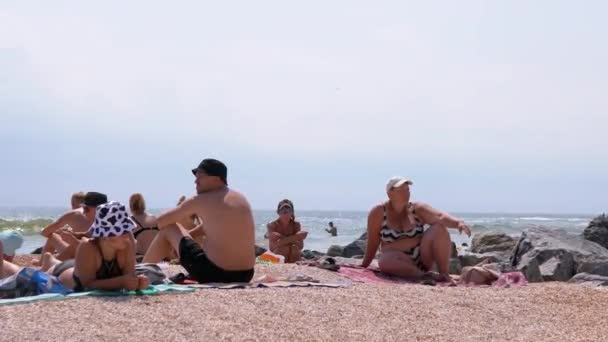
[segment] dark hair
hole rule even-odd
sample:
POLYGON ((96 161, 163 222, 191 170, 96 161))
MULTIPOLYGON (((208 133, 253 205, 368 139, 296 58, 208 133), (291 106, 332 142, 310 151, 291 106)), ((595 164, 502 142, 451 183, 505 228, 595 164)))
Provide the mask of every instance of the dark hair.
POLYGON ((292 222, 295 222, 295 209, 293 203, 293 202, 288 199, 284 199, 280 201, 277 206, 277 214, 281 207, 285 206, 289 206, 292 210, 292 216, 291 218, 292 222))
POLYGON ((333 226, 333 221, 330 221, 329 224, 331 226, 333 226))

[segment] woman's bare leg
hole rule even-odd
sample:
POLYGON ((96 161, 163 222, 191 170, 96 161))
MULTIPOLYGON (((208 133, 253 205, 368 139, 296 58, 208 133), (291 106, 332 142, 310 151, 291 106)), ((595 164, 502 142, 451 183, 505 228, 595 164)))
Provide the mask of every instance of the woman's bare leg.
POLYGON ((451 251, 451 240, 448 232, 446 228, 439 224, 435 224, 426 231, 425 232, 420 245, 421 260, 426 269, 429 270, 432 268, 433 264, 437 264, 437 269, 441 276, 445 278, 445 280, 451 280, 449 273, 449 262, 451 251))
POLYGON ((44 272, 50 271, 50 269, 61 262, 61 261, 54 257, 53 254, 47 252, 42 255, 41 260, 41 268, 40 270, 44 272))
POLYGON ((400 277, 417 279, 422 278, 424 274, 414 263, 409 256, 402 252, 398 251, 383 251, 382 254, 378 260, 378 265, 382 273, 398 276, 400 277))
POLYGON ((0 258, 0 279, 10 276, 14 274, 18 273, 21 268, 18 266, 8 261, 4 260, 2 259, 4 258, 0 258))
POLYGON ((290 263, 294 263, 300 260, 301 256, 301 249, 297 244, 293 244, 292 246, 291 244, 290 255, 290 263))

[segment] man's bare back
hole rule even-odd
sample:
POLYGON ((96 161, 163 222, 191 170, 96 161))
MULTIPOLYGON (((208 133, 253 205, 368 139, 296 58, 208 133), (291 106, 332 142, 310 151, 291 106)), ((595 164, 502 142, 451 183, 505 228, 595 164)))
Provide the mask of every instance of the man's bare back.
POLYGON ((197 195, 184 203, 192 214, 198 215, 204 223, 204 230, 206 238, 202 247, 212 261, 226 270, 240 270, 253 268, 255 261, 255 226, 250 205, 243 195, 226 187, 222 189, 197 195))
POLYGON ((59 218, 54 222, 45 228, 41 233, 43 236, 47 237, 58 230, 66 226, 70 227, 74 233, 86 233, 92 224, 94 220, 86 217, 83 211, 83 208, 79 208, 70 211, 66 213, 59 218))

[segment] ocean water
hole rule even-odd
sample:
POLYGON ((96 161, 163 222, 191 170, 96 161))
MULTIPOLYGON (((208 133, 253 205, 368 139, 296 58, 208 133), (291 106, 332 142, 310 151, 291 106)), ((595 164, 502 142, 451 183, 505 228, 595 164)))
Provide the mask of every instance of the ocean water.
MULTIPOLYGON (((309 231, 309 235, 305 242, 305 249, 315 250, 325 252, 330 245, 345 245, 353 241, 366 231, 367 217, 368 212, 358 211, 299 211, 296 218, 302 225, 303 230, 309 231), (330 221, 334 222, 338 229, 338 237, 332 237, 324 231, 330 221)), ((471 229, 473 234, 486 231, 501 231, 516 236, 529 227, 541 226, 565 230, 575 234, 580 234, 594 215, 576 214, 519 214, 455 213, 454 215, 464 219, 471 229)), ((24 245, 18 250, 18 254, 26 254, 43 244, 44 239, 39 235, 39 231, 67 210, 67 208, 29 207, 0 207, 0 229, 21 229, 25 236, 24 245)), ((273 211, 257 210, 253 212, 256 225, 256 240, 258 245, 267 247, 267 241, 264 237, 267 223, 275 219, 276 215, 273 211)), ((454 230, 450 230, 453 241, 460 245, 464 243, 470 243, 470 239, 454 230)), ((161 209, 149 210, 154 214, 161 213, 161 209)))

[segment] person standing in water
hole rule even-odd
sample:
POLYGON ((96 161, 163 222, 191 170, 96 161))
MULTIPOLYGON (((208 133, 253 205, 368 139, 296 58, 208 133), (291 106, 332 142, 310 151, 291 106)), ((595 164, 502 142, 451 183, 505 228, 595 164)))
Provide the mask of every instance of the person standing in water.
POLYGON ((307 236, 308 232, 302 231, 300 223, 295 220, 294 205, 290 200, 285 199, 280 201, 277 207, 277 214, 280 216, 275 220, 267 225, 267 234, 269 241, 269 248, 273 253, 285 256, 285 263, 293 263, 300 260, 301 252, 304 246, 304 240, 307 236))
POLYGON ((325 231, 332 235, 332 237, 338 236, 337 235, 337 227, 335 227, 334 223, 330 221, 329 224, 329 228, 326 228, 325 231))

